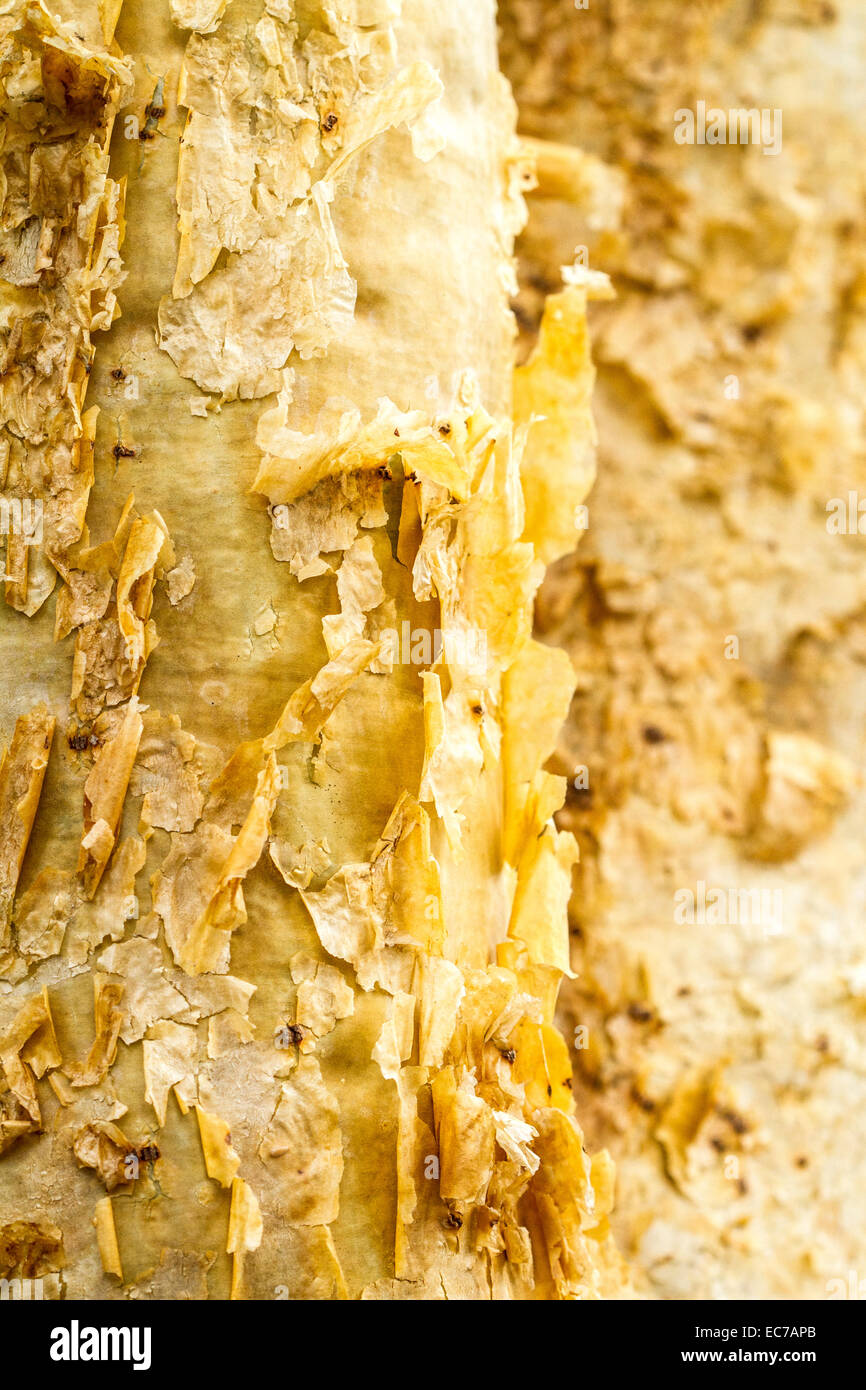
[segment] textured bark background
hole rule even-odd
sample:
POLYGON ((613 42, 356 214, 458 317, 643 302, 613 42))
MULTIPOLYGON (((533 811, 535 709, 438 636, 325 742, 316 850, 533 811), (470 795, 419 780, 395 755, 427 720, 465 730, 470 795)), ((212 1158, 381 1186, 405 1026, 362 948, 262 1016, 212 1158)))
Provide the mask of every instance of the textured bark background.
MULTIPOLYGON (((575 1120, 566 1048, 551 1021, 566 963, 571 843, 549 824, 565 782, 543 771, 574 684, 568 659, 531 641, 532 604, 546 558, 567 548, 545 535, 538 450, 525 454, 526 520, 518 468, 524 430, 512 431, 512 246, 528 178, 497 56, 493 0, 349 0, 333 4, 205 0, 64 1, 58 17, 37 3, 2 6, 4 107, 3 396, 7 496, 45 504, 42 546, 9 536, 0 695, 7 752, 0 783, 3 990, 0 994, 0 1275, 41 1277, 55 1297, 596 1297, 622 1282, 606 1223, 613 1181, 607 1155, 587 1156, 575 1120), (387 654, 384 632, 484 639, 482 661, 387 654)), ((572 507, 588 484, 586 289, 576 282, 556 310, 557 352, 571 354, 570 445, 559 463, 572 507)), ((519 426, 533 413, 533 391, 522 392, 519 426)))
POLYGON ((611 273, 618 297, 592 310, 600 462, 584 542, 547 580, 536 613, 542 639, 567 645, 580 679, 556 768, 574 779, 559 825, 573 829, 582 850, 572 916, 574 983, 568 990, 569 1023, 589 1029, 573 1054, 580 1111, 592 1141, 609 1145, 618 1167, 614 1230, 642 1291, 658 1298, 847 1297, 865 1269, 862 1167, 866 1105, 863 799, 866 571, 862 535, 828 530, 828 504, 864 488, 864 188, 862 78, 866 56, 866 16, 856 0, 686 4, 658 0, 502 0, 502 62, 514 86, 522 133, 585 152, 586 159, 552 151, 520 248, 523 349, 529 351, 543 298, 582 243, 592 268, 611 273), (677 145, 674 114, 702 99, 708 107, 782 109, 784 142, 777 157, 752 146, 677 145), (781 891, 781 919, 741 925, 677 923, 675 893, 708 888, 781 891))

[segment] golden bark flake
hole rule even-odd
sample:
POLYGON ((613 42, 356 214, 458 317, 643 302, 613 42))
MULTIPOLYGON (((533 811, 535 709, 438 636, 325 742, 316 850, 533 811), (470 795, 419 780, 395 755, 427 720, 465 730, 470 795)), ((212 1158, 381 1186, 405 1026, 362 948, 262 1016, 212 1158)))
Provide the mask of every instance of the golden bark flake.
POLYGON ((227 0, 170 0, 171 17, 175 24, 184 29, 194 30, 199 33, 207 34, 216 30, 227 5, 227 0))
POLYGON ((166 938, 178 965, 192 975, 226 970, 230 949, 230 933, 247 918, 242 882, 258 861, 267 842, 271 818, 281 788, 280 776, 273 752, 264 753, 262 741, 241 746, 212 785, 202 821, 190 835, 173 835, 173 846, 153 881, 153 905, 165 924, 166 938), (230 827, 240 821, 240 832, 233 836, 230 827))
POLYGON ((108 1192, 131 1182, 134 1170, 129 1161, 130 1156, 136 1156, 136 1147, 118 1126, 110 1121, 93 1121, 84 1126, 75 1134, 72 1145, 75 1156, 81 1166, 94 1169, 108 1192))
POLYGON ((528 845, 518 865, 518 879, 508 936, 525 943, 531 960, 536 964, 552 966, 564 974, 570 974, 567 908, 571 893, 571 871, 578 858, 577 846, 571 836, 548 829, 542 835, 528 845))
MULTIPOLYGON (((238 923, 247 920, 242 887, 244 878, 257 863, 267 841, 271 817, 281 787, 275 758, 271 753, 263 770, 259 773, 250 809, 230 852, 204 913, 196 923, 189 946, 191 960, 196 966, 190 973, 201 973, 200 961, 213 954, 213 947, 208 945, 214 931, 231 932, 238 923)), ((221 943, 216 941, 216 952, 221 951, 221 943)))
POLYGON ((196 1105, 196 1112, 207 1173, 224 1187, 231 1187, 240 1165, 240 1158, 231 1146, 231 1136, 228 1124, 219 1117, 208 1112, 196 1105))
POLYGON ((67 871, 48 868, 40 873, 18 898, 15 910, 16 942, 19 954, 27 963, 45 959, 60 951, 74 909, 77 904, 77 895, 73 875, 67 871))
POLYGON ((496 1123, 494 1114, 483 1099, 475 1093, 472 1081, 468 1074, 458 1083, 451 1068, 444 1068, 434 1079, 432 1085, 440 1159, 440 1192, 444 1199, 462 1203, 474 1204, 483 1198, 493 1172, 495 1156, 496 1123))
POLYGON ((134 667, 143 665, 152 644, 148 643, 145 625, 150 615, 154 577, 158 561, 165 555, 171 555, 170 566, 173 560, 167 529, 158 512, 149 517, 136 519, 131 528, 118 577, 116 599, 118 625, 128 663, 134 667))
POLYGON ((390 940, 437 955, 443 951, 446 938, 440 867, 432 851, 430 818, 425 808, 407 793, 403 793, 382 833, 374 854, 373 871, 380 895, 387 893, 390 903, 390 940))
POLYGON ((481 720, 476 712, 478 695, 453 688, 443 702, 439 675, 427 671, 422 676, 424 688, 425 760, 419 795, 422 801, 432 801, 446 828, 452 845, 459 845, 463 818, 459 810, 474 791, 484 764, 484 754, 481 743, 481 720))
POLYGON ((305 1037, 299 1045, 302 1052, 314 1049, 315 1040, 327 1036, 334 1028, 338 1020, 351 1016, 354 1012, 354 992, 341 973, 335 966, 323 963, 304 953, 299 953, 290 960, 290 968, 293 981, 297 986, 295 1024, 304 1031, 305 1037))
POLYGON ((245 1255, 260 1246, 263 1234, 263 1223, 259 1202, 253 1190, 243 1179, 237 1177, 232 1181, 229 1223, 226 1250, 233 1258, 231 1297, 235 1299, 243 1296, 243 1271, 245 1255))
POLYGON ((414 1045, 416 1000, 413 995, 398 990, 390 1004, 390 1013, 384 1024, 372 1053, 373 1060, 377 1062, 385 1078, 399 1081, 402 1063, 411 1057, 414 1045))
MULTIPOLYGON (((346 1300, 350 1297, 331 1229, 326 1226, 293 1228, 296 1273, 292 1276, 297 1278, 297 1298, 307 1300, 346 1300)), ((278 1296, 284 1298, 288 1296, 288 1285, 278 1285, 278 1296)))
POLYGON ((100 1258, 104 1272, 113 1276, 122 1281, 123 1275, 111 1196, 106 1196, 98 1201, 94 1210, 93 1223, 95 1227, 100 1258))
POLYGON ((79 548, 68 566, 62 571, 65 583, 57 597, 54 640, 61 640, 77 627, 102 618, 109 606, 115 581, 119 573, 127 539, 135 516, 133 498, 129 496, 121 512, 112 539, 100 544, 79 548))
POLYGON ((326 841, 309 841, 297 848, 282 840, 272 837, 269 846, 270 857, 286 883, 299 888, 307 888, 314 878, 325 873, 332 864, 331 854, 326 841))
POLYGON ((301 581, 329 572, 332 566, 324 556, 333 552, 348 551, 357 537, 359 527, 371 528, 385 525, 388 517, 383 505, 384 465, 381 471, 347 474, 341 473, 328 477, 294 503, 271 506, 271 548, 276 559, 288 563, 291 573, 301 581))
POLYGON ((264 740, 264 747, 267 752, 278 751, 292 742, 315 742, 333 710, 361 674, 378 654, 381 645, 359 638, 348 641, 337 656, 306 682, 292 695, 272 732, 264 740))
POLYGON ((41 994, 33 995, 20 1009, 8 1029, 0 1039, 0 1066, 2 1073, 0 1080, 0 1155, 26 1134, 39 1131, 43 1123, 35 1082, 49 1070, 63 1064, 57 1044, 47 991, 43 990, 41 994))
POLYGON ((590 404, 595 375, 591 360, 586 315, 588 293, 612 295, 611 289, 574 284, 547 300, 537 348, 529 362, 515 372, 515 420, 530 427, 521 465, 521 474, 526 504, 526 539, 532 541, 540 558, 547 564, 572 551, 580 536, 579 509, 594 483, 596 434, 590 404))
POLYGON ((526 1097, 530 1110, 543 1106, 551 1106, 569 1114, 575 1108, 571 1088, 570 1061, 567 1047, 559 1031, 550 1024, 533 1017, 523 1016, 518 1022, 508 1039, 515 1054, 512 1073, 515 1083, 524 1085, 526 1097))
POLYGON ((192 591, 195 585, 196 577, 195 563, 192 557, 188 555, 182 558, 166 575, 166 592, 170 602, 174 607, 182 602, 192 591))
POLYGON ((145 1098, 153 1107, 160 1125, 165 1125, 169 1095, 172 1089, 176 1087, 176 1097, 184 1113, 195 1097, 195 1071, 196 1033, 193 1028, 162 1020, 152 1026, 142 1044, 145 1084, 145 1098))
POLYGON ((39 803, 55 725, 55 718, 43 707, 17 719, 11 742, 0 764, 0 970, 10 943, 10 925, 15 894, 39 803))
POLYGON ((382 470, 394 456, 401 459, 407 474, 411 472, 450 489, 459 500, 467 496, 469 462, 459 450, 460 438, 451 444, 422 411, 402 412, 387 398, 380 399, 376 414, 364 424, 360 411, 348 411, 336 416, 328 412, 316 433, 309 435, 290 428, 287 421, 292 394, 282 391, 276 405, 260 416, 257 439, 264 457, 253 488, 268 497, 274 505, 295 502, 326 479, 354 473, 382 470))
POLYGON ((465 983, 462 971, 450 961, 431 955, 422 958, 420 964, 421 978, 419 1008, 419 1063, 435 1072, 442 1066, 446 1049, 455 1031, 458 1011, 465 992, 465 983))
POLYGON ((320 1065, 313 1056, 302 1057, 290 1080, 283 1084, 278 1103, 258 1149, 259 1159, 279 1173, 281 1185, 281 1207, 287 1220, 298 1225, 325 1225, 335 1220, 339 1211, 339 1194, 343 1168, 343 1145, 337 1101, 324 1083, 320 1065))
POLYGON ((142 937, 133 937, 103 950, 98 958, 100 969, 118 980, 124 987, 124 1017, 120 1032, 121 1040, 128 1044, 139 1041, 153 1024, 166 1019, 186 1018, 190 1008, 188 999, 167 977, 167 968, 162 952, 157 944, 142 937))
POLYGON ((125 991, 122 983, 112 981, 105 975, 97 973, 93 975, 94 991, 94 1039, 89 1052, 83 1062, 66 1065, 66 1073, 74 1087, 90 1087, 103 1080, 114 1060, 124 1015, 121 1007, 125 991))
POLYGON ((375 556, 372 537, 368 535, 357 539, 345 553, 337 574, 337 585, 341 608, 341 614, 323 618, 323 634, 330 658, 334 658, 353 639, 364 636, 367 614, 384 602, 386 597, 381 570, 375 556))
POLYGON ((130 784, 132 795, 142 797, 140 819, 142 834, 156 827, 171 832, 191 833, 202 814, 208 785, 219 769, 222 760, 217 749, 199 742, 194 735, 183 729, 177 715, 162 715, 159 711, 142 709, 142 733, 130 784))
POLYGON ((105 743, 98 753, 84 788, 84 835, 81 843, 77 871, 81 877, 86 897, 93 898, 114 848, 116 833, 143 728, 142 719, 137 698, 132 697, 117 734, 105 743))
POLYGON ((539 770, 554 751, 558 735, 568 713, 574 689, 574 668, 565 652, 529 640, 505 674, 503 684, 503 758, 505 791, 506 855, 512 864, 523 846, 534 838, 561 803, 565 789, 562 780, 539 770))
POLYGON ((115 559, 106 561, 110 575, 117 575, 112 600, 99 608, 98 616, 85 609, 84 620, 76 631, 71 697, 79 720, 93 722, 107 706, 109 710, 137 694, 147 659, 159 640, 151 616, 155 580, 174 567, 175 555, 165 524, 157 512, 141 519, 133 510, 130 499, 122 513, 112 547, 115 559), (118 542, 122 537, 124 545, 119 564, 115 571, 118 542))
POLYGON ((573 1297, 582 1286, 589 1285, 590 1296, 598 1297, 599 1273, 594 1269, 595 1257, 593 1247, 587 1245, 587 1237, 608 1213, 597 1208, 590 1161, 583 1148, 581 1135, 573 1119, 554 1109, 539 1109, 534 1118, 538 1133, 534 1142, 534 1149, 541 1159, 541 1165, 532 1178, 530 1186, 545 1244, 551 1276, 555 1287, 561 1297, 573 1297))
POLYGON ((346 865, 331 877, 325 887, 317 892, 300 891, 322 945, 329 954, 352 964, 360 986, 366 990, 378 985, 391 994, 409 988, 415 962, 424 950, 440 951, 444 938, 443 913, 438 864, 430 852, 429 819, 424 808, 404 793, 383 831, 370 862, 346 865))
MULTIPOLYGON (((87 960, 91 951, 108 939, 116 942, 123 934, 127 922, 137 916, 139 901, 136 891, 136 879, 146 860, 146 846, 144 841, 136 836, 130 836, 119 843, 92 899, 82 899, 80 882, 76 882, 66 945, 69 962, 77 967, 87 960)), ((59 902, 64 902, 67 895, 63 892, 59 902)), ((30 891, 36 890, 38 879, 30 891)))

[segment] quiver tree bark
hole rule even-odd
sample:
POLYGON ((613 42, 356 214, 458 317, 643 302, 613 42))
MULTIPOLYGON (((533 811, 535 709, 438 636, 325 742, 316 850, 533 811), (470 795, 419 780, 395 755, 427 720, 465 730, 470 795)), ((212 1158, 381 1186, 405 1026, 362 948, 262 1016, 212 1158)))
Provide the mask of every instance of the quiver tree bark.
POLYGON ((574 851, 550 823, 564 783, 543 770, 574 685, 568 658, 531 640, 531 609, 545 561, 562 550, 561 511, 543 499, 574 511, 592 477, 584 282, 579 274, 551 308, 550 333, 531 370, 547 415, 541 444, 525 433, 537 404, 528 379, 511 420, 512 246, 529 172, 497 63, 493 4, 383 0, 68 4, 55 16, 34 2, 4 14, 3 406, 6 497, 39 503, 42 535, 11 533, 8 548, 1 701, 8 747, 0 779, 3 993, 0 997, 0 1272, 37 1276, 66 1297, 596 1297, 621 1280, 607 1230, 613 1176, 606 1155, 587 1156, 574 1115, 567 1050, 552 1022, 558 983, 569 967, 565 911, 574 851))

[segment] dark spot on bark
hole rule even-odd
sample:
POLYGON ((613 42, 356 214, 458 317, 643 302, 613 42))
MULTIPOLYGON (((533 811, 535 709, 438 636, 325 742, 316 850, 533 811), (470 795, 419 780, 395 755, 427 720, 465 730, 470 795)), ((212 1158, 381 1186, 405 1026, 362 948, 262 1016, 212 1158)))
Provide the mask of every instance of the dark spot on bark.
POLYGON ((665 741, 666 736, 662 730, 656 725, 646 725, 642 731, 644 740, 649 744, 659 744, 665 741))
POLYGON ((322 123, 324 129, 328 132, 332 131, 338 123, 338 116, 332 112, 325 117, 322 123))
POLYGON ((462 1229, 463 1219, 458 1212, 449 1212, 445 1219, 446 1226, 456 1230, 462 1229))
POLYGON ((122 367, 117 367, 111 371, 110 375, 114 380, 119 382, 125 380, 125 373, 122 367))
POLYGON ((653 1010, 644 1004, 638 1002, 634 1002, 629 1005, 627 1010, 629 1017, 638 1022, 645 1023, 650 1021, 653 1017, 653 1010))
POLYGON ((748 1132, 749 1126, 745 1119, 735 1111, 725 1108, 718 1108, 717 1111, 720 1117, 728 1123, 737 1135, 742 1135, 748 1132))
POLYGON ((527 278, 527 283, 534 289, 539 291, 545 296, 555 292, 559 289, 558 281, 549 275, 537 270, 528 273, 527 278))
POLYGON ((112 452, 115 459, 135 457, 135 450, 118 442, 113 448, 112 452))

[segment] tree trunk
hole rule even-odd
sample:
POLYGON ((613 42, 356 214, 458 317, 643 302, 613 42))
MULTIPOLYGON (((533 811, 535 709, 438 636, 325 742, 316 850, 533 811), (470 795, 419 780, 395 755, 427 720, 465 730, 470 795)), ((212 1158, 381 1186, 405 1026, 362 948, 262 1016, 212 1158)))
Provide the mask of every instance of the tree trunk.
MULTIPOLYGON (((67 1, 58 20, 33 3, 4 19, 4 292, 6 496, 23 504, 8 545, 1 704, 9 746, 0 779, 2 997, 0 1003, 0 1274, 35 1276, 65 1297, 442 1298, 598 1297, 622 1279, 607 1231, 613 1177, 605 1154, 587 1158, 573 1113, 566 1045, 552 1024, 557 987, 568 962, 565 916, 573 852, 549 821, 565 785, 543 771, 574 683, 568 659, 531 641, 531 610, 544 559, 562 550, 560 521, 542 505, 543 460, 530 443, 521 497, 519 432, 511 425, 511 256, 528 168, 514 140, 512 102, 497 67, 494 4, 415 0, 127 1, 67 1), (24 502, 39 503, 42 533, 23 535, 24 502)), ((563 409, 581 444, 550 440, 570 509, 582 500, 591 473, 584 285, 559 298, 533 376, 542 393, 567 358, 575 379, 563 409)), ((524 424, 538 404, 528 381, 517 403, 524 424)))

